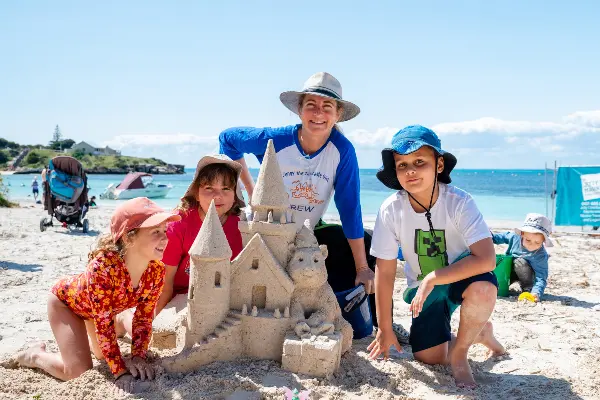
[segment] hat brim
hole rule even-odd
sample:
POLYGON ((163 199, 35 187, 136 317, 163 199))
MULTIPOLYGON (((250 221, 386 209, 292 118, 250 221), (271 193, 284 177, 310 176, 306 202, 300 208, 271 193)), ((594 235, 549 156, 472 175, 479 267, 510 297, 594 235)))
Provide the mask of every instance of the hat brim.
POLYGON ((331 99, 342 104, 343 106, 343 113, 338 122, 343 122, 355 118, 360 112, 360 108, 356 105, 348 101, 324 94, 315 92, 307 92, 287 91, 280 94, 280 99, 284 106, 294 113, 299 115, 298 109, 300 96, 310 94, 331 99))
POLYGON ((452 154, 422 141, 413 141, 408 145, 397 149, 387 148, 382 151, 382 160, 383 166, 376 174, 377 178, 387 187, 394 190, 401 190, 403 189, 397 177, 394 157, 394 153, 405 155, 412 153, 424 146, 427 146, 432 148, 444 158, 444 170, 438 174, 438 182, 449 184, 451 183, 450 173, 455 167, 457 163, 456 157, 452 154))
POLYGON ((522 227, 514 229, 515 233, 519 235, 523 232, 534 233, 538 233, 543 235, 545 239, 544 243, 546 247, 552 247, 554 246, 553 242, 550 238, 550 237, 546 235, 546 233, 541 230, 531 226, 522 226, 522 227))
POLYGON ((167 212, 160 212, 150 216, 139 225, 139 228, 149 228, 157 226, 161 224, 166 221, 167 222, 174 222, 182 219, 180 215, 167 212))

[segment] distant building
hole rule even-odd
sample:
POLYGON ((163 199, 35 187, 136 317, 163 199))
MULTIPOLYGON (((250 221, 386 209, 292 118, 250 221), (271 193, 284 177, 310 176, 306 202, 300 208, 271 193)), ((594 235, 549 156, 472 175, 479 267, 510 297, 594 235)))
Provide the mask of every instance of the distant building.
POLYGON ((96 147, 91 145, 84 141, 74 144, 71 148, 67 150, 67 153, 72 153, 77 150, 81 150, 86 154, 98 156, 99 155, 119 155, 122 153, 107 146, 103 148, 101 147, 96 147))

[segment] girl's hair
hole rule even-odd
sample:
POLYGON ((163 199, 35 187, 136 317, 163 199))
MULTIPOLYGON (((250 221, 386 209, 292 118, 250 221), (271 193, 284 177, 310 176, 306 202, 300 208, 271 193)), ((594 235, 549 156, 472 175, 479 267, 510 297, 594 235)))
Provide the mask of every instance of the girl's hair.
MULTIPOLYGON (((215 163, 204 167, 192 183, 188 192, 181 200, 176 209, 185 212, 200 207, 199 203, 196 197, 200 187, 211 184, 221 179, 225 185, 231 187, 234 192, 234 200, 232 208, 227 211, 226 215, 234 215, 239 216, 244 205, 243 200, 239 198, 236 190, 237 182, 237 173, 231 168, 225 164, 215 163)), ((209 210, 203 210, 206 212, 209 210)))
MULTIPOLYGON (((299 96, 298 105, 298 110, 300 114, 303 104, 306 94, 302 94, 299 96)), ((338 101, 335 101, 335 99, 331 99, 336 102, 337 111, 340 116, 343 113, 344 109, 343 104, 338 101)), ((337 122, 335 125, 334 123, 334 128, 338 131, 343 134, 343 131, 337 122)))
POLYGON ((102 235, 99 239, 95 249, 92 250, 88 255, 88 260, 92 260, 102 253, 107 254, 105 253, 111 252, 119 254, 122 257, 124 257, 127 250, 131 245, 135 236, 139 230, 139 227, 126 233, 115 243, 115 242, 111 234, 102 235))

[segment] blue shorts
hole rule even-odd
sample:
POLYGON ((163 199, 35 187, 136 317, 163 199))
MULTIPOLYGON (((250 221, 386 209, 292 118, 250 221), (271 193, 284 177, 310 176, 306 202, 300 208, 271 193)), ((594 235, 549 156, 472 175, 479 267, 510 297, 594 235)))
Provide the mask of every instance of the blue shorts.
MULTIPOLYGON (((412 319, 409 342, 412 347, 413 353, 428 349, 451 340, 451 333, 450 324, 452 313, 459 307, 463 300, 462 295, 463 293, 471 283, 482 281, 489 282, 498 287, 498 283, 495 275, 491 271, 483 274, 478 275, 446 285, 437 285, 428 296, 418 317, 412 319)), ((415 296, 418 288, 414 288, 405 290, 404 299, 406 303, 410 304, 415 296)))

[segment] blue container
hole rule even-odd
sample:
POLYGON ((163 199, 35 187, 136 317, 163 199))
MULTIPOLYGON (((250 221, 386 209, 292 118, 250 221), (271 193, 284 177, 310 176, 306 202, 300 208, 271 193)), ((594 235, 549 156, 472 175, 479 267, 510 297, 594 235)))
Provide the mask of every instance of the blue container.
POLYGON ((373 322, 368 299, 369 295, 365 295, 361 301, 355 304, 349 312, 345 312, 344 308, 352 299, 346 301, 345 297, 360 286, 341 292, 335 293, 336 297, 341 308, 342 317, 352 325, 353 331, 353 339, 360 339, 371 335, 373 331, 373 322))

